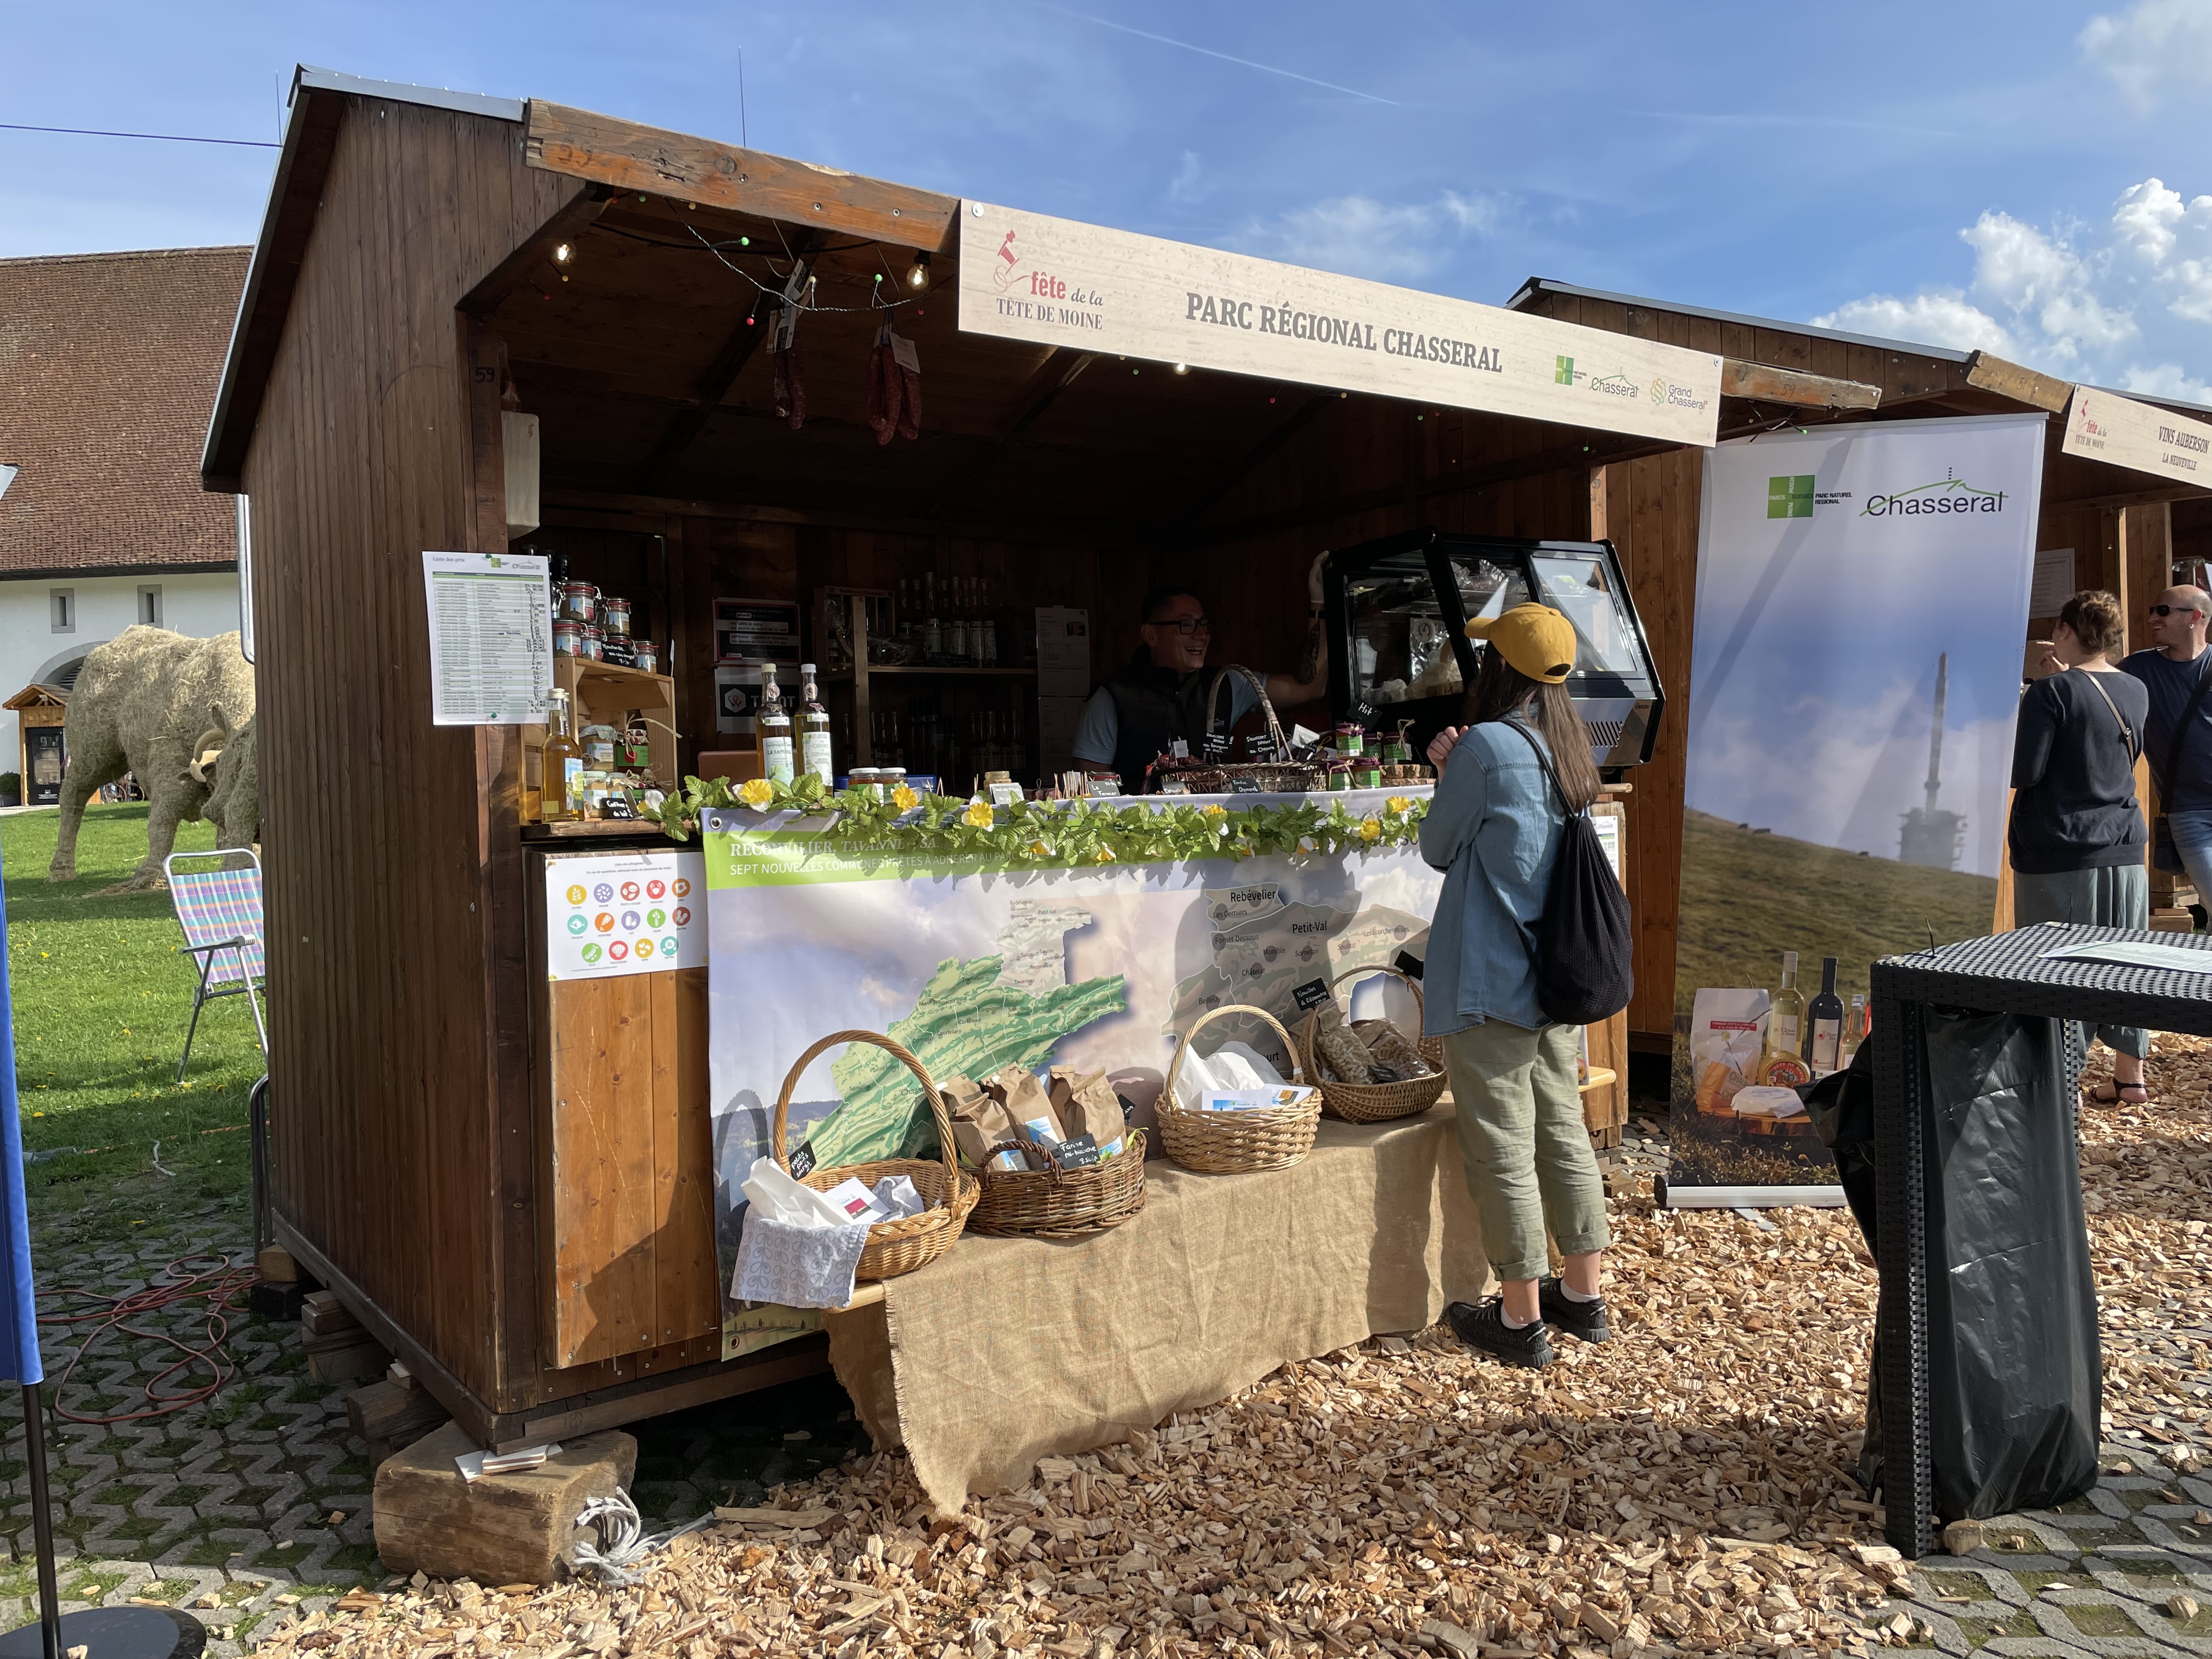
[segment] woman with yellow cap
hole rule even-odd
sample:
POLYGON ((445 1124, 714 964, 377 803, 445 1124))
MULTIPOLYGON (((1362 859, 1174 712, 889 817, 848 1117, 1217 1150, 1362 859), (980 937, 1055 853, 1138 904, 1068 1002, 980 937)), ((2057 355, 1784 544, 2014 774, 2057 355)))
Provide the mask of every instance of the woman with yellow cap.
POLYGON ((1501 1293, 1478 1306, 1455 1302, 1446 1311, 1454 1331, 1472 1348, 1510 1364, 1540 1369, 1553 1358, 1547 1325, 1589 1342, 1611 1338, 1601 1283, 1602 1252, 1609 1242, 1603 1186, 1585 1129, 1577 1086, 1578 1029, 1547 1022, 1537 1000, 1533 928, 1542 910, 1567 813, 1586 809, 1600 789, 1586 732, 1565 685, 1576 659, 1576 633, 1561 612, 1525 603, 1467 626, 1468 635, 1486 642, 1467 697, 1470 726, 1446 729, 1428 748, 1440 780, 1419 836, 1424 859, 1447 874, 1431 929, 1425 978, 1425 1034, 1443 1039, 1466 1174, 1501 1293), (1562 1275, 1547 1277, 1547 1231, 1565 1258, 1562 1275))

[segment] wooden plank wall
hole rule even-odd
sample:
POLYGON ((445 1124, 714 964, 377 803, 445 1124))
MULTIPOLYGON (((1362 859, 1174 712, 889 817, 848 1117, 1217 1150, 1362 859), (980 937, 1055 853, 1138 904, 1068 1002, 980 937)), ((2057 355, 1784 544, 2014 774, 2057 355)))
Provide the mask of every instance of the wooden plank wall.
POLYGON ((495 863, 514 838, 484 808, 501 763, 474 731, 432 727, 421 550, 475 544, 471 483, 498 459, 472 446, 453 300, 578 189, 573 182, 523 171, 512 125, 407 104, 351 99, 244 476, 253 519, 268 933, 275 1204, 283 1220, 471 1391, 494 1394, 512 1333, 495 1322, 503 1270, 535 1273, 535 1217, 513 1211, 499 1182, 499 1137, 528 1132, 503 1116, 531 1084, 511 1074, 521 1034, 495 1028, 495 863))

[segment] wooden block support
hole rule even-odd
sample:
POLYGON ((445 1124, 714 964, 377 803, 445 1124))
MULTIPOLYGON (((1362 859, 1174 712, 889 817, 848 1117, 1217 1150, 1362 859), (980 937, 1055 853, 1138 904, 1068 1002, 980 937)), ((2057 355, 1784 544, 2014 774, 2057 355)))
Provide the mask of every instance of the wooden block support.
POLYGON ((336 1333, 360 1329, 359 1322, 338 1300, 334 1292, 324 1289, 307 1296, 302 1300, 301 1321, 304 1332, 310 1335, 323 1336, 336 1333))
POLYGON ((637 1444, 629 1434, 611 1431, 563 1442, 563 1450, 535 1469, 464 1481, 453 1459, 477 1448, 460 1425, 448 1423, 391 1456, 376 1473, 373 1500, 374 1537, 387 1570, 404 1575, 418 1571, 437 1578, 469 1577, 482 1584, 551 1583, 559 1565, 571 1562, 575 1521, 587 1501, 629 1486, 635 1474, 637 1444))
POLYGON ((382 1380, 349 1393, 345 1402, 349 1427, 368 1449, 372 1472, 392 1456, 452 1420, 446 1410, 428 1392, 382 1380))
POLYGON ((289 1251, 281 1247, 271 1245, 258 1250, 256 1259, 257 1270, 261 1279, 266 1281, 288 1284, 301 1279, 304 1276, 296 1261, 289 1251))
POLYGON ((308 1353, 308 1372, 316 1381, 331 1383, 380 1377, 392 1361, 391 1352, 373 1340, 362 1340, 351 1345, 308 1353))

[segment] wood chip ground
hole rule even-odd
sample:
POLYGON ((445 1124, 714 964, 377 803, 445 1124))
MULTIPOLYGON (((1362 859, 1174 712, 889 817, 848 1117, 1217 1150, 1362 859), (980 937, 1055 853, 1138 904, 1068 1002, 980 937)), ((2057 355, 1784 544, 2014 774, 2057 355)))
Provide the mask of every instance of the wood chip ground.
MULTIPOLYGON (((1441 1330, 1389 1338, 1285 1368, 1237 1397, 1089 1455, 1045 1460, 1032 1486, 933 1521, 901 1455, 871 1455, 674 1543, 631 1589, 572 1583, 542 1591, 421 1579, 357 1594, 264 1638, 258 1652, 349 1659, 527 1655, 547 1659, 817 1654, 848 1659, 1247 1656, 1709 1653, 1825 1655, 1925 1637, 1884 1598, 1905 1573, 1850 1479, 1863 1405, 1875 1276, 1843 1212, 1654 1212, 1648 1176, 1614 1203, 1610 1294, 1618 1340, 1601 1347, 1559 1340, 1559 1364, 1536 1375, 1471 1359, 1441 1330)), ((2212 1272, 2212 1050, 2195 1040, 2160 1038, 2153 1107, 2083 1114, 2084 1176, 2103 1306, 2109 1432, 2177 1468, 2206 1457, 2212 1272)))

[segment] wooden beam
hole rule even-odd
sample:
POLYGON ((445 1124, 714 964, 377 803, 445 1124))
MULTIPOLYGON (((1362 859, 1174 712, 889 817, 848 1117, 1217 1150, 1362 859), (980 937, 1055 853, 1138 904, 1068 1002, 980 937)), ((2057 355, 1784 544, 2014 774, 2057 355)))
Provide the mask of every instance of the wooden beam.
POLYGON ((1814 408, 1872 409, 1881 404, 1881 389, 1872 385, 1727 357, 1723 363, 1723 395, 1814 408))
POLYGON ((534 99, 528 104, 525 155, 528 165, 629 191, 681 199, 929 252, 945 251, 954 245, 958 198, 756 151, 734 148, 534 99))
POLYGON ((2050 412, 2063 412, 2074 391, 2073 384, 1978 350, 1970 356, 1965 376, 1969 385, 2050 412))
MULTIPOLYGON (((753 356, 771 326, 774 311, 767 296, 757 295, 700 378, 684 407, 674 416, 633 479, 635 492, 649 495, 659 487, 672 467, 696 439, 753 356)), ((817 232, 802 232, 793 248, 794 264, 786 291, 803 295, 815 247, 822 239, 817 232)))
POLYGON ((1048 351, 1010 404, 987 445, 955 469, 927 510, 932 516, 943 509, 972 475, 1006 447, 1025 433, 1086 369, 1097 355, 1052 347, 1048 351))
POLYGON ((2205 499, 2209 492, 2202 489, 2169 486, 2097 495, 2043 501, 2040 509, 2045 513, 2073 512, 2106 509, 2123 509, 2165 503, 2205 499))
POLYGON ((552 275, 552 250, 563 242, 572 243, 607 210, 612 193, 604 186, 588 185, 579 188, 550 218, 476 283, 460 301, 459 308, 474 316, 487 317, 507 295, 528 279, 533 269, 543 266, 549 276, 552 275))

